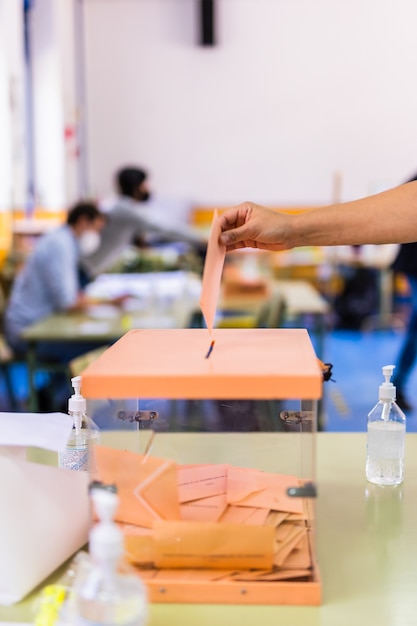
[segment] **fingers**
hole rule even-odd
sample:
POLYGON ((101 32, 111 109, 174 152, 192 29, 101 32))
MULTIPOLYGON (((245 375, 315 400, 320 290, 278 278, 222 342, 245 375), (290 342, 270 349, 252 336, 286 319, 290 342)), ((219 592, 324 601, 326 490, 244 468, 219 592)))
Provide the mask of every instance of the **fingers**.
POLYGON ((244 242, 246 228, 245 226, 249 220, 251 215, 252 203, 246 202, 226 210, 220 217, 220 227, 223 232, 220 236, 219 241, 221 244, 226 245, 229 250, 246 247, 248 243, 244 242))
POLYGON ((226 251, 229 252, 240 249, 246 247, 244 243, 242 242, 236 242, 238 243, 227 245, 226 247, 226 251))
POLYGON ((222 232, 219 237, 219 243, 226 246, 227 251, 248 247, 257 248, 268 250, 277 250, 284 249, 285 246, 279 234, 280 227, 277 234, 277 221, 284 218, 277 218, 277 213, 267 208, 250 202, 246 202, 226 210, 220 217, 220 227, 222 232))
POLYGON ((219 238, 219 242, 227 247, 232 245, 235 247, 245 247, 245 240, 247 228, 243 225, 232 229, 233 230, 227 230, 221 234, 219 238))
POLYGON ((241 204, 231 207, 225 211, 220 215, 220 225, 222 230, 227 230, 241 226, 247 221, 251 211, 252 203, 246 202, 241 204))

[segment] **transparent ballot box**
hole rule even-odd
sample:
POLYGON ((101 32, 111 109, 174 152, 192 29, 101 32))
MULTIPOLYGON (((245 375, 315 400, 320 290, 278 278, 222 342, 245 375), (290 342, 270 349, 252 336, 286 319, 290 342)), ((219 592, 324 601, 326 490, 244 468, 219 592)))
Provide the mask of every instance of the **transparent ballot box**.
POLYGON ((147 584, 151 601, 265 604, 320 604, 321 587, 315 553, 314 499, 315 495, 315 439, 318 403, 322 392, 322 373, 306 329, 216 329, 211 336, 206 329, 131 330, 82 373, 82 391, 88 402, 88 413, 102 430, 101 444, 96 450, 94 479, 117 485, 120 499, 117 518, 124 530, 126 557, 147 584))

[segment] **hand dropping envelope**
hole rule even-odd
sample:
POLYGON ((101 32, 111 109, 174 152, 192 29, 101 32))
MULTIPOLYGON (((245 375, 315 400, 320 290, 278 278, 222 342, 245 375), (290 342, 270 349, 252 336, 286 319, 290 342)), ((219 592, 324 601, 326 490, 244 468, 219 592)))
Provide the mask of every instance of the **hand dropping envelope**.
POLYGON ((24 458, 3 453, 5 446, 21 447, 34 446, 58 452, 64 449, 72 428, 72 419, 66 414, 0 414, 0 500, 1 504, 0 525, 0 605, 8 605, 19 601, 77 551, 87 543, 90 524, 90 508, 88 494, 89 473, 66 470, 56 467, 28 461, 24 458))
POLYGON ((212 331, 220 292, 221 277, 226 253, 226 246, 219 244, 219 237, 221 232, 219 216, 216 209, 213 214, 211 229, 207 249, 202 281, 202 288, 200 300, 200 305, 206 325, 211 334, 212 331))
POLYGON ((229 504, 241 506, 257 507, 271 510, 275 510, 296 513, 303 513, 303 502, 302 498, 295 498, 287 495, 287 488, 297 486, 299 482, 297 477, 293 476, 277 474, 272 474, 258 470, 234 467, 230 466, 228 470, 227 491, 227 500, 229 504))
POLYGON ((150 528, 156 520, 180 520, 180 514, 176 464, 169 460, 137 454, 129 451, 97 446, 95 450, 95 456, 97 471, 95 478, 103 482, 116 484, 119 497, 119 503, 115 519, 121 522, 133 524, 150 528))

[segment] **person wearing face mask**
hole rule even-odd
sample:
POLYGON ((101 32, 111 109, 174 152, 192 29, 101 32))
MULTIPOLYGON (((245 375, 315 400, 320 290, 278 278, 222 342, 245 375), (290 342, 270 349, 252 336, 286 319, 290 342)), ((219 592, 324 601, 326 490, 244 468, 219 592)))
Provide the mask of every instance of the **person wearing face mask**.
POLYGON ((138 244, 152 241, 152 237, 156 237, 158 241, 171 241, 188 243, 200 250, 206 250, 207 240, 185 224, 181 226, 174 222, 173 216, 169 215, 150 201, 151 197, 147 181, 148 176, 145 170, 135 167, 124 167, 118 171, 116 176, 117 198, 107 205, 103 205, 102 210, 106 217, 106 223, 101 234, 101 244, 94 253, 83 255, 81 262, 82 269, 91 279, 112 267, 125 249, 134 242, 138 244))
MULTIPOLYGON (((4 330, 7 341, 16 353, 24 355, 27 347, 21 336, 23 329, 55 312, 81 310, 90 303, 82 290, 79 272, 79 262, 81 255, 93 253, 100 246, 100 234, 106 219, 93 203, 82 202, 74 206, 68 213, 66 223, 42 236, 37 243, 14 282, 5 312, 4 321, 4 330)), ((40 358, 66 362, 87 351, 90 347, 83 343, 70 343, 44 342, 38 344, 38 354, 40 358)))

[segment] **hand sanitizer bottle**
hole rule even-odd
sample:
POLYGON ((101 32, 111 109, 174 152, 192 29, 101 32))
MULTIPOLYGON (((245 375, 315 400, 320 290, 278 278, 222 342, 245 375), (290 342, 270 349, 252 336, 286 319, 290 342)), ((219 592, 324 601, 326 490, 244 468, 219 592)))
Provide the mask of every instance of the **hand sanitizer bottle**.
POLYGON ((90 491, 99 522, 90 530, 89 549, 91 560, 91 568, 85 568, 83 574, 75 581, 72 624, 86 626, 144 626, 147 618, 147 598, 145 586, 138 576, 130 572, 126 565, 123 569, 121 560, 124 550, 123 533, 114 522, 114 514, 118 504, 118 498, 114 487, 94 483, 90 491))
POLYGON ((99 430, 96 424, 86 415, 86 400, 81 394, 80 390, 81 386, 81 375, 71 379, 74 392, 68 402, 68 410, 69 414, 74 420, 72 432, 64 452, 59 453, 59 466, 66 469, 82 471, 88 471, 92 469, 93 459, 93 447, 99 440, 99 430))
POLYGON ((404 474, 404 457, 406 422, 405 415, 395 402, 396 390, 390 379, 394 368, 393 364, 382 367, 382 371, 385 381, 379 386, 379 401, 368 415, 367 432, 367 446, 366 477, 369 482, 381 485, 396 485, 403 482, 404 474))

